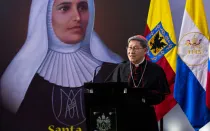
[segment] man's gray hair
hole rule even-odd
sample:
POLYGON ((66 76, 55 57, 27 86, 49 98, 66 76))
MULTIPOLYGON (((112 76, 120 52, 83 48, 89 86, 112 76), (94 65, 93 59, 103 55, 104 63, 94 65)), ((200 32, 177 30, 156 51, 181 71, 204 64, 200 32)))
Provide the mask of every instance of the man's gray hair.
POLYGON ((144 48, 148 48, 148 44, 147 46, 148 41, 147 40, 144 36, 140 35, 136 35, 131 37, 128 39, 128 45, 131 40, 135 40, 139 41, 142 47, 144 48))

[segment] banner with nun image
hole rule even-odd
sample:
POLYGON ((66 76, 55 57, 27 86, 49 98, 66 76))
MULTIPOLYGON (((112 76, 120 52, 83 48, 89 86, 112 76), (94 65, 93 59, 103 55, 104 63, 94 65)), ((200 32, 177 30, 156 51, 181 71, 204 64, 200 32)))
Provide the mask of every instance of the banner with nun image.
MULTIPOLYGON (((94 0, 33 0, 27 5, 30 5, 29 13, 24 14, 29 16, 28 21, 24 23, 15 25, 20 25, 24 28, 19 27, 17 32, 26 28, 27 28, 26 37, 19 48, 15 49, 17 53, 10 56, 11 61, 7 62, 6 66, 1 69, 0 89, 1 111, 4 115, 1 119, 6 124, 2 126, 2 130, 11 130, 20 129, 21 131, 54 130, 58 130, 63 128, 67 128, 70 130, 86 130, 86 120, 83 94, 84 90, 83 85, 87 82, 91 82, 95 76, 97 81, 98 82, 102 82, 114 68, 118 63, 122 62, 124 58, 120 54, 116 53, 106 45, 98 34, 94 29, 95 19, 95 9, 94 0), (12 121, 9 120, 11 117, 12 121)), ((15 41, 10 38, 6 42, 14 46, 15 41)), ((126 45, 127 39, 132 34, 128 34, 125 38, 124 45, 126 45)), ((11 34, 15 38, 15 32, 14 28, 11 34)), ((20 18, 14 15, 14 18, 10 18, 8 19, 20 18)), ((20 0, 19 5, 23 2, 25 0, 20 0)), ((3 55, 2 56, 1 60, 4 60, 3 55)), ((6 2, 5 0, 4 4, 9 4, 6 2)), ((114 47, 118 49, 122 47, 114 47)), ((145 7, 145 13, 147 10, 145 7)), ((10 21, 11 23, 16 21, 10 21)))
POLYGON ((96 67, 101 66, 106 62, 113 63, 118 63, 122 61, 121 57, 107 48, 93 30, 94 20, 94 0, 70 0, 66 1, 60 0, 33 0, 31 4, 28 32, 26 40, 24 44, 17 54, 13 59, 3 74, 1 80, 1 98, 3 106, 10 111, 17 114, 20 120, 18 123, 18 128, 30 129, 33 125, 38 124, 32 129, 37 130, 47 128, 46 124, 51 128, 55 127, 50 125, 54 123, 58 126, 68 126, 81 127, 84 131, 85 127, 85 116, 83 100, 83 83, 91 81, 96 67), (42 118, 47 119, 46 121, 40 119, 42 118))

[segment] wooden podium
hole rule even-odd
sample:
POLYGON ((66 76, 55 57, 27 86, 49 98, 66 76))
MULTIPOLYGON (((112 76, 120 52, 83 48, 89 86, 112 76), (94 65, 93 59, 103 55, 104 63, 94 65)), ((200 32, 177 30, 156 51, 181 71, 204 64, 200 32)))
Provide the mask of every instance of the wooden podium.
POLYGON ((87 126, 88 131, 123 131, 126 129, 125 127, 129 121, 126 117, 128 104, 129 105, 131 105, 135 107, 141 109, 141 106, 145 106, 145 105, 142 100, 142 96, 145 95, 150 95, 147 89, 143 88, 130 88, 127 83, 118 83, 110 82, 108 83, 85 83, 84 87, 85 87, 86 91, 84 95, 85 95, 86 120, 87 126))

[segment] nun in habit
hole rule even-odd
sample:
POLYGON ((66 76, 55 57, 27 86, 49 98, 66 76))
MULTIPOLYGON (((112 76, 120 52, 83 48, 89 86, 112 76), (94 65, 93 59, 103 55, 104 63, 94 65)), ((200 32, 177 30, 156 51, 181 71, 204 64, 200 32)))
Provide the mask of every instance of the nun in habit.
POLYGON ((0 96, 3 107, 11 112, 16 114, 16 125, 14 129, 24 131, 38 131, 54 130, 58 127, 67 127, 74 126, 74 128, 79 127, 84 131, 86 131, 84 103, 84 88, 83 86, 85 82, 89 82, 93 79, 96 68, 96 79, 101 83, 106 76, 99 76, 109 69, 114 69, 110 65, 122 62, 121 57, 114 53, 105 46, 93 29, 94 23, 94 0, 32 0, 29 21, 28 33, 25 43, 6 69, 1 78, 0 96))

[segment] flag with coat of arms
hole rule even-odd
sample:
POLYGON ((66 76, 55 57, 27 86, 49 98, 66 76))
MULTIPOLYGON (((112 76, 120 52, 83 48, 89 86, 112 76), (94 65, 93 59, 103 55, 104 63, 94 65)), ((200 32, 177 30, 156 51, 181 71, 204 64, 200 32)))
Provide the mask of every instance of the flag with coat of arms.
POLYGON ((180 33, 177 54, 178 54, 177 59, 176 77, 175 81, 174 96, 176 100, 186 115, 189 121, 195 130, 199 130, 199 129, 210 121, 210 110, 207 106, 210 100, 209 96, 205 96, 208 94, 210 85, 208 83, 210 79, 208 75, 209 75, 208 71, 209 51, 209 36, 208 27, 203 4, 202 0, 186 0, 185 9, 180 33))
POLYGON ((167 0, 151 0, 150 3, 148 15, 147 20, 147 24, 144 36, 145 35, 148 41, 148 44, 149 50, 147 54, 147 58, 153 62, 156 63, 162 67, 165 72, 170 88, 171 94, 167 95, 165 100, 159 104, 155 106, 155 110, 157 118, 157 120, 159 120, 173 108, 176 104, 176 102, 173 96, 174 85, 176 70, 176 58, 177 52, 176 39, 170 8, 169 1, 167 0))

